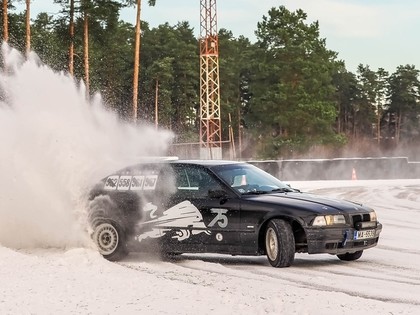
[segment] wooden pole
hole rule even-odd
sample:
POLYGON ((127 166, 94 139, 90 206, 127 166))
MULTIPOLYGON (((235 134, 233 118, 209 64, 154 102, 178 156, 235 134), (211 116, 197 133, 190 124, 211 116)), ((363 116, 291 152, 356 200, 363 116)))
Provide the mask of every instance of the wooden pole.
POLYGON ((69 33, 70 37, 69 54, 68 69, 71 76, 75 75, 74 74, 74 35, 75 37, 74 30, 74 0, 70 0, 70 18, 69 33))
POLYGON ((9 36, 8 31, 8 2, 7 0, 3 0, 3 41, 7 43, 8 41, 9 36))
POLYGON ((31 36, 30 17, 30 0, 26 0, 26 55, 28 56, 30 52, 31 46, 31 36))
POLYGON ((86 96, 90 95, 89 94, 90 85, 89 70, 89 32, 88 23, 89 19, 88 14, 87 12, 84 12, 84 60, 85 78, 86 92, 86 96))
POLYGON ((138 109, 138 89, 139 75, 140 53, 140 42, 141 38, 140 29, 141 4, 141 0, 137 0, 137 10, 135 30, 135 39, 134 60, 134 64, 133 87, 133 97, 132 101, 133 103, 133 119, 136 123, 138 114, 137 115, 138 109))
POLYGON ((155 128, 158 129, 158 97, 159 83, 158 79, 156 79, 155 86, 155 128))

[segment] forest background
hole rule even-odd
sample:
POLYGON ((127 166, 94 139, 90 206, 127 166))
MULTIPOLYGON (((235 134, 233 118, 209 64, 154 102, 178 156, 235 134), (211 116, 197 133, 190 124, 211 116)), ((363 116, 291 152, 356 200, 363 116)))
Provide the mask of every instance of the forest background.
MULTIPOLYGON (((307 23, 307 14, 302 10, 290 11, 284 6, 270 9, 260 20, 255 31, 256 41, 252 42, 244 36, 235 37, 228 29, 219 29, 219 52, 221 111, 223 138, 239 146, 236 150, 236 158, 312 158, 380 156, 404 155, 416 160, 420 160, 420 115, 419 72, 414 65, 400 65, 392 74, 381 68, 371 69, 369 65, 360 64, 355 73, 348 71, 343 60, 338 60, 338 53, 327 48, 326 39, 320 37, 318 21, 307 23)), ((72 73, 76 81, 88 84, 90 96, 99 92, 109 110, 115 111, 123 121, 132 119, 133 78, 135 41, 135 25, 120 19, 121 8, 135 5, 137 1, 87 0, 76 1, 56 0, 63 9, 55 14, 41 13, 30 20, 30 47, 46 65, 57 71, 69 71, 69 43, 74 45, 74 59, 72 73), (74 20, 74 35, 70 31, 70 20, 74 20), (88 49, 88 69, 86 69, 86 49, 88 49), (74 11, 70 10, 70 1, 74 6, 74 11)), ((174 132, 178 150, 182 143, 199 143, 199 87, 200 83, 199 50, 199 39, 195 37, 193 28, 187 21, 181 21, 175 25, 163 24, 152 29, 146 21, 141 21, 140 71, 137 94, 139 123, 149 123, 174 132)), ((3 1, 0 18, 1 26, 7 18, 9 44, 22 52, 28 47, 26 12, 17 12, 14 6, 18 1, 3 1), (4 10, 7 3, 7 17, 4 10)), ((154 1, 149 1, 146 5, 153 5, 154 1)), ((1 40, 7 35, 3 31, 1 40)))

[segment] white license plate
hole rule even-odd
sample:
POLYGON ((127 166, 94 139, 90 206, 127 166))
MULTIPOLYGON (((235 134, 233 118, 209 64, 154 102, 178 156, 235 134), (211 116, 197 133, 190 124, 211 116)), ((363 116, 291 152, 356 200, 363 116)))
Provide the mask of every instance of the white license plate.
POLYGON ((365 239, 374 238, 376 234, 374 229, 370 230, 368 230, 354 231, 354 239, 356 240, 365 239))

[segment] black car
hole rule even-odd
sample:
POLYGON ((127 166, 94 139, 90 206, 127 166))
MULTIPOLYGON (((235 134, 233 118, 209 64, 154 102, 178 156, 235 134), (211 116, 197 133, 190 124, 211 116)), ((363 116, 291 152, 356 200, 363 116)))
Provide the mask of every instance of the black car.
POLYGON ((383 226, 378 221, 374 210, 360 204, 308 194, 292 188, 259 168, 247 163, 215 160, 158 160, 141 163, 122 169, 101 180, 90 192, 89 203, 89 218, 93 239, 102 255, 109 260, 120 260, 130 251, 139 251, 158 248, 164 256, 185 253, 218 253, 236 255, 267 255, 270 264, 275 267, 286 267, 292 265, 296 251, 310 254, 325 253, 336 255, 342 260, 351 261, 360 258, 364 250, 376 246, 383 226))

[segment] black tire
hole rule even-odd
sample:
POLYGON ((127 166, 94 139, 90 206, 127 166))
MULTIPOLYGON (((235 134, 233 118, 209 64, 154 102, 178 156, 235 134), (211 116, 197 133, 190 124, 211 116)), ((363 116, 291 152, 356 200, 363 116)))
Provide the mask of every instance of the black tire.
POLYGON ((102 218, 95 218, 95 225, 93 228, 94 231, 92 236, 94 242, 98 249, 100 254, 106 259, 112 261, 116 261, 120 260, 125 257, 128 253, 126 246, 126 239, 124 231, 119 225, 118 223, 110 219, 102 218))
POLYGON ((293 264, 295 253, 295 241, 292 229, 290 224, 284 220, 278 219, 273 219, 268 223, 267 228, 265 234, 265 247, 268 260, 273 267, 288 267, 293 264))
POLYGON ((117 207, 110 197, 106 195, 99 195, 89 202, 88 209, 88 222, 93 229, 97 224, 96 220, 100 219, 102 220, 105 218, 110 218, 116 215, 118 210, 117 207))
POLYGON ((122 216, 119 212, 118 208, 112 199, 106 195, 99 195, 92 200, 89 205, 88 221, 93 231, 92 234, 92 238, 100 254, 105 258, 111 261, 116 261, 125 257, 128 253, 126 244, 127 236, 126 228, 121 220, 122 216))
POLYGON ((353 261, 358 259, 362 256, 363 252, 363 250, 359 251, 357 251, 353 253, 349 253, 341 254, 337 255, 338 258, 343 261, 353 261))

